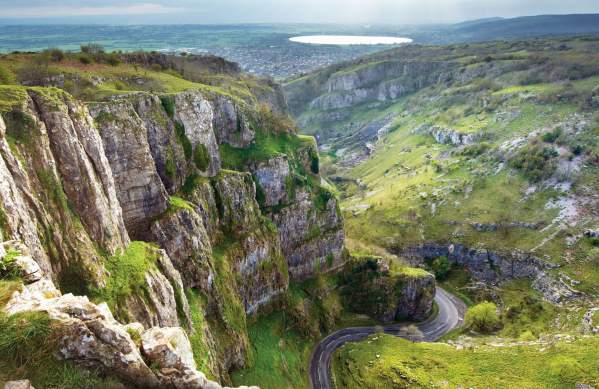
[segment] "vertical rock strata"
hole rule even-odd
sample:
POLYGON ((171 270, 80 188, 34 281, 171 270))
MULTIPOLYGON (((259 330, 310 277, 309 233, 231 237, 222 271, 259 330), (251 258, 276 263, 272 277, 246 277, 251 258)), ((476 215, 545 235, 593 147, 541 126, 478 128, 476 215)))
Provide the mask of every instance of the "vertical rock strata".
MULTIPOLYGON (((89 336, 98 340, 84 349, 61 348, 62 356, 88 366, 90 360, 117 352, 102 366, 119 376, 132 378, 150 386, 204 387, 176 385, 184 380, 199 380, 188 346, 169 348, 169 339, 180 345, 190 336, 193 345, 208 352, 202 367, 226 383, 229 369, 245 366, 249 346, 246 318, 287 290, 290 278, 301 279, 336 267, 342 262, 343 232, 338 204, 318 174, 318 157, 313 140, 301 138, 282 125, 273 133, 266 131, 264 113, 258 107, 212 92, 191 91, 161 96, 145 93, 133 94, 86 106, 57 88, 18 88, 13 106, 0 112, 0 239, 21 241, 46 277, 31 286, 39 299, 52 295, 52 307, 41 309, 60 319, 71 302, 91 315, 70 319, 71 345, 89 336), (106 297, 117 318, 157 329, 142 336, 142 350, 137 349, 105 306, 58 292, 54 283, 64 292, 90 296, 96 302, 106 297), (148 372, 140 353, 150 360, 173 352, 182 352, 187 356, 164 367, 165 373, 148 372), (137 256, 130 238, 149 242, 150 259, 137 256), (273 138, 279 151, 263 149, 263 141, 273 138), (108 346, 99 338, 110 332, 115 336, 108 346), (168 376, 169 368, 187 372, 182 375, 168 376), (133 283, 126 290, 115 279, 133 283)), ((39 301, 33 305, 24 305, 13 312, 43 307, 50 301, 39 301)))

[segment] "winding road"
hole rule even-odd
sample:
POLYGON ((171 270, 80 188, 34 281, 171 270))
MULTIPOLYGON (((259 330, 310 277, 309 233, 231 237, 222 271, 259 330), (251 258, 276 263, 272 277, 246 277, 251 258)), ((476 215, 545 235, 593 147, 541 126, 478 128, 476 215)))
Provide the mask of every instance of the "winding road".
MULTIPOLYGON (((379 331, 381 327, 354 327, 343 329, 330 334, 317 345, 312 355, 310 366, 310 381, 313 389, 333 389, 330 377, 330 365, 332 354, 340 347, 347 342, 354 342, 362 340, 379 331)), ((435 341, 453 329, 462 324, 466 308, 465 304, 456 297, 437 286, 435 298, 438 308, 438 314, 434 317, 417 325, 423 336, 421 340, 429 342, 435 341)), ((410 338, 403 329, 406 325, 405 323, 382 326, 385 333, 400 337, 410 338)))

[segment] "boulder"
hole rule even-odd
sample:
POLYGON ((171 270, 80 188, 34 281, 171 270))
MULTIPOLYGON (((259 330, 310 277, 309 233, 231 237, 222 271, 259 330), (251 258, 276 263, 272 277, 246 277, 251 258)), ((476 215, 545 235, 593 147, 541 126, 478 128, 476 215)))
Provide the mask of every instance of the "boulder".
POLYGON ((9 381, 5 383, 4 388, 5 389, 36 389, 30 384, 32 383, 28 380, 20 380, 16 381, 9 381))

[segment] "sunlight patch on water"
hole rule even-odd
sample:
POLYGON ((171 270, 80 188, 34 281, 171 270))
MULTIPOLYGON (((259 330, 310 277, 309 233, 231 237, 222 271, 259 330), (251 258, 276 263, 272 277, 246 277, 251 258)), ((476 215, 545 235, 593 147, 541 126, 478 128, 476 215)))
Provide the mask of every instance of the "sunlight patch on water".
POLYGON ((290 41, 300 43, 322 45, 390 45, 410 43, 414 40, 409 38, 381 36, 361 36, 327 35, 314 35, 312 36, 299 36, 290 38, 290 41))

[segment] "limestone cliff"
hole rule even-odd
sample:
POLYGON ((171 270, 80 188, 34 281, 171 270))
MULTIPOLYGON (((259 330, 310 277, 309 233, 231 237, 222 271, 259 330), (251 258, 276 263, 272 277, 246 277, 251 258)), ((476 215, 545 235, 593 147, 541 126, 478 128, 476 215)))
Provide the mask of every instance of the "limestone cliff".
POLYGON ((366 314, 384 323, 407 318, 420 321, 426 319, 432 312, 435 289, 435 280, 433 275, 419 269, 401 268, 396 268, 396 264, 388 262, 382 258, 369 257, 365 258, 356 258, 347 263, 341 278, 342 282, 341 292, 346 306, 353 312, 366 314))
MULTIPOLYGON (((318 156, 314 139, 296 136, 292 124, 283 117, 284 107, 270 108, 257 102, 266 100, 273 106, 282 101, 267 94, 244 100, 211 88, 164 94, 140 92, 112 96, 99 102, 84 104, 58 88, 18 87, 0 88, 2 100, 10 103, 0 106, 0 239, 21 241, 47 277, 47 285, 54 281, 62 292, 86 295, 94 302, 106 301, 114 314, 101 313, 109 328, 135 321, 146 327, 182 327, 190 337, 196 364, 208 375, 228 383, 228 370, 245 366, 249 347, 246 319, 286 291, 291 277, 304 278, 317 272, 335 268, 343 262, 343 227, 336 199, 318 173, 318 156)), ((154 375, 140 364, 132 374, 143 376, 150 387, 171 378, 154 375)), ((86 318, 78 318, 76 333, 82 336, 102 328, 91 328, 86 318)), ((95 349, 84 355, 68 354, 75 358, 94 358, 95 349)), ((56 290, 56 303, 63 307, 63 298, 56 290)), ((104 366, 120 374, 122 366, 104 366)), ((140 359, 135 349, 127 358, 140 359)), ((144 347, 145 356, 153 354, 144 347)), ((92 303, 76 300, 87 306, 92 303)))

